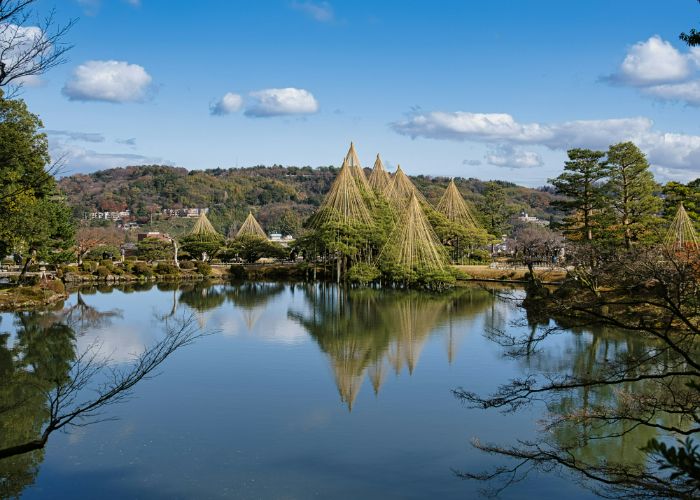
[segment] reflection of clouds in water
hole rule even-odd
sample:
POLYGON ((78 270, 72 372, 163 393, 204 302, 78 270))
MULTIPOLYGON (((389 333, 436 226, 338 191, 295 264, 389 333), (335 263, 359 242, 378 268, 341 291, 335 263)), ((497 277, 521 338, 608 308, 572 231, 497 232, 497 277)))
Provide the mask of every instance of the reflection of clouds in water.
POLYGON ((144 325, 126 324, 119 324, 100 329, 90 329, 83 335, 76 338, 77 352, 84 352, 90 349, 95 349, 98 361, 109 361, 113 363, 123 363, 131 361, 144 352, 151 336, 144 325))
POLYGON ((309 341, 309 337, 305 329, 295 322, 288 320, 287 311, 288 298, 283 296, 282 303, 283 307, 276 301, 263 305, 252 307, 239 307, 233 306, 233 311, 228 308, 217 309, 212 316, 212 321, 221 333, 228 336, 233 336, 246 334, 270 342, 286 344, 298 344, 309 341))

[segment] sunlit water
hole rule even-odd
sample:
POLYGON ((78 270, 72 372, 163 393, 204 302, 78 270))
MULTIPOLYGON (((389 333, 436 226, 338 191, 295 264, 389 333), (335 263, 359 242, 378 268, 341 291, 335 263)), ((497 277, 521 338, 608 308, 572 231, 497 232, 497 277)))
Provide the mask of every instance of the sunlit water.
MULTIPOLYGON (((369 290, 342 291, 331 285, 259 283, 238 285, 191 286, 167 289, 85 291, 67 301, 78 354, 99 342, 101 356, 123 366, 163 335, 165 323, 193 312, 200 328, 213 333, 175 352, 158 370, 158 376, 138 383, 130 400, 107 408, 102 416, 110 420, 52 435, 44 452, 35 452, 31 460, 0 461, 0 478, 28 498, 470 498, 484 485, 458 479, 456 471, 481 471, 505 462, 472 448, 472 439, 507 444, 535 436, 542 406, 512 415, 468 409, 450 392, 459 386, 485 394, 512 378, 536 369, 567 370, 591 343, 592 336, 584 332, 561 335, 545 357, 527 363, 503 357, 503 350, 485 337, 492 328, 517 330, 523 313, 511 302, 497 299, 495 291, 474 287, 443 295, 369 290)), ((503 492, 503 498, 589 498, 591 494, 567 479, 551 474, 534 474, 503 492)), ((11 314, 3 314, 0 330, 9 333, 0 347, 5 353, 23 337, 40 339, 47 320, 30 335, 28 321, 11 314)), ((14 429, 0 414, 2 433, 14 429)))

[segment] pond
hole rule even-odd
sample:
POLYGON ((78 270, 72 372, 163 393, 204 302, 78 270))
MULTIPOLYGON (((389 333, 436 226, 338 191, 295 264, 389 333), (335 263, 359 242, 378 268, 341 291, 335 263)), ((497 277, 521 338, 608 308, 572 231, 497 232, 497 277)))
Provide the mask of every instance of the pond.
MULTIPOLYGON (((522 312, 513 301, 498 298, 503 290, 473 286, 438 295, 406 291, 344 290, 329 284, 246 283, 92 289, 73 294, 59 313, 1 315, 0 376, 22 363, 29 376, 0 383, 0 414, 0 449, 36 434, 47 418, 46 401, 24 387, 39 370, 64 370, 79 353, 91 351, 109 368, 122 369, 163 335, 168 324, 192 314, 197 328, 210 333, 175 351, 157 368, 157 375, 140 381, 126 400, 103 408, 93 424, 51 434, 45 449, 0 460, 0 495, 36 498, 471 498, 486 485, 458 478, 458 471, 478 472, 506 462, 473 448, 472 439, 507 444, 535 436, 545 407, 535 407, 513 414, 467 409, 451 392, 460 387, 486 394, 511 379, 537 369, 553 372, 590 369, 604 350, 629 349, 629 338, 604 332, 577 331, 558 336, 544 352, 527 360, 511 360, 488 337, 489 331, 526 329, 522 312)), ((592 493, 566 478, 553 474, 535 473, 502 493, 502 498, 590 498, 592 493)), ((590 448, 592 454, 633 455, 640 442, 629 441, 613 448, 590 448)))

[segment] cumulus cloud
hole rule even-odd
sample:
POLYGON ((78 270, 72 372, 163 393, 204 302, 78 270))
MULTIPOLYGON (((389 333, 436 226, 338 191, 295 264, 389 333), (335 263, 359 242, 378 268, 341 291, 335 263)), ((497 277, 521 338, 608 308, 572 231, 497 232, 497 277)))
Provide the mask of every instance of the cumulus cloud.
POLYGON ((71 100, 82 101, 100 101, 118 103, 144 101, 153 80, 142 66, 122 61, 109 60, 105 61, 92 60, 84 63, 75 68, 71 78, 62 89, 62 93, 71 100))
MULTIPOLYGON (((130 153, 108 152, 97 152, 75 142, 81 140, 67 135, 49 135, 49 148, 52 159, 63 165, 62 170, 62 175, 70 175, 76 173, 87 173, 99 170, 127 166, 157 164, 162 165, 172 165, 172 162, 160 157, 153 157, 130 153)), ((103 142, 101 141, 87 141, 91 142, 103 142)))
POLYGON ((614 81, 630 85, 641 86, 682 80, 688 77, 691 71, 692 58, 687 54, 682 54, 667 41, 655 35, 643 42, 639 42, 631 47, 616 73, 609 77, 614 81))
POLYGON ((678 102, 693 106, 700 106, 700 48, 694 47, 683 53, 656 34, 645 41, 636 43, 629 50, 617 71, 603 79, 613 84, 632 86, 638 89, 641 94, 661 101, 678 102))
MULTIPOLYGON (((624 141, 633 141, 645 152, 654 167, 681 170, 698 175, 700 168, 700 136, 655 131, 651 120, 643 117, 597 120, 581 120, 556 123, 520 123, 507 113, 428 112, 414 115, 390 125, 397 133, 415 138, 420 137, 435 139, 482 142, 497 145, 520 146, 524 145, 539 146, 561 151, 574 147, 582 147, 605 150, 611 144, 624 141)), ((533 162, 535 157, 530 156, 528 160, 520 160, 533 162)), ((498 155, 492 155, 494 160, 499 161, 498 155)))
POLYGON ((291 3, 291 7, 294 9, 302 12, 316 21, 321 22, 330 22, 334 20, 334 12, 332 7, 327 1, 317 2, 309 1, 299 2, 295 1, 291 3))
POLYGON ((515 168, 532 168, 542 166, 543 162, 539 154, 535 152, 523 150, 510 145, 500 145, 488 151, 484 158, 486 162, 493 166, 515 168))
POLYGON ((317 112, 319 107, 318 103, 313 95, 308 91, 304 89, 292 88, 272 88, 251 92, 250 96, 254 101, 245 109, 245 115, 251 117, 266 117, 286 115, 311 114, 317 112))
POLYGON ((244 103, 241 96, 234 93, 228 92, 219 100, 210 105, 210 114, 221 116, 230 114, 239 111, 244 103))
POLYGON ((75 141, 98 143, 104 142, 105 138, 102 134, 94 132, 80 132, 65 130, 45 130, 44 132, 51 138, 57 137, 75 141))

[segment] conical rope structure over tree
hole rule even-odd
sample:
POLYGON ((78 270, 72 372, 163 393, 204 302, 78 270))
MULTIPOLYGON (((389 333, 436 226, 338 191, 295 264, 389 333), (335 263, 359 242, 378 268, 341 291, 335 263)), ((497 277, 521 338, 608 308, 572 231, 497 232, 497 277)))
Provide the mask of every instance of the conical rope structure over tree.
POLYGON ((693 223, 686 211, 682 202, 678 206, 676 214, 667 231, 664 241, 667 247, 675 250, 688 249, 700 249, 700 243, 693 223))
POLYGON ((412 193, 410 200, 400 218, 385 247, 382 251, 382 258, 388 258, 394 261, 398 265, 408 269, 444 270, 447 266, 447 259, 444 249, 426 216, 416 193, 412 193))
POLYGON ((384 194, 391 185, 392 183, 392 179, 388 172, 385 169, 379 154, 378 153, 373 168, 369 178, 369 184, 376 194, 384 194))
POLYGON ((458 224, 468 229, 477 230, 481 228, 469 207, 456 186, 453 179, 451 180, 445 192, 436 206, 437 210, 446 216, 450 221, 458 224))
POLYGON ((250 235, 268 238, 264 230, 250 211, 244 222, 239 229, 235 237, 240 237, 244 235, 250 235))
POLYGON ((205 211, 201 211, 199 216, 193 228, 189 234, 190 237, 202 239, 206 239, 217 238, 221 237, 209 220, 206 215, 205 211))

